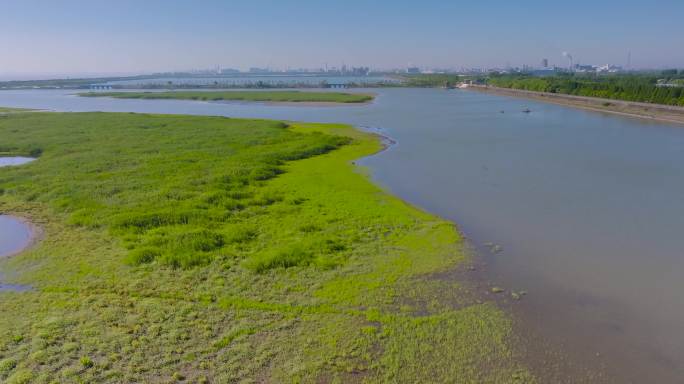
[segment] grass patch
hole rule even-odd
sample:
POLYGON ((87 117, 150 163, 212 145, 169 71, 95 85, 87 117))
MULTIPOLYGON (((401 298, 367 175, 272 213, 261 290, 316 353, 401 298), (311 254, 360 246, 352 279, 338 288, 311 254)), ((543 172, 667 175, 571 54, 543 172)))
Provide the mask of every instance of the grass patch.
POLYGON ((376 137, 342 125, 305 124, 206 117, 103 113, 21 113, 0 120, 1 145, 19 152, 41 147, 40 159, 24 166, 0 169, 0 211, 28 217, 42 227, 45 236, 37 246, 0 264, 6 282, 31 284, 35 291, 0 294, 0 381, 41 383, 120 382, 152 382, 185 379, 189 382, 238 382, 243 380, 279 382, 533 382, 509 345, 511 321, 494 306, 461 299, 458 306, 443 298, 462 295, 456 286, 429 278, 433 273, 448 270, 465 260, 459 235, 449 223, 411 207, 375 187, 351 162, 382 148, 376 137))
POLYGON ((79 93, 79 96, 90 97, 109 97, 127 99, 171 99, 188 100, 211 101, 220 101, 224 100, 233 101, 281 102, 316 102, 339 103, 361 103, 373 100, 373 96, 365 94, 361 94, 337 92, 313 92, 291 91, 169 91, 165 92, 97 92, 79 93))
POLYGON ((4 107, 0 107, 0 113, 17 112, 26 112, 31 111, 30 109, 18 108, 12 108, 4 107))
POLYGON ((307 247, 300 245, 295 245, 284 249, 280 249, 265 253, 247 260, 244 264, 246 267, 258 273, 263 273, 271 269, 278 268, 286 268, 298 266, 306 266, 311 264, 314 260, 314 252, 307 247))

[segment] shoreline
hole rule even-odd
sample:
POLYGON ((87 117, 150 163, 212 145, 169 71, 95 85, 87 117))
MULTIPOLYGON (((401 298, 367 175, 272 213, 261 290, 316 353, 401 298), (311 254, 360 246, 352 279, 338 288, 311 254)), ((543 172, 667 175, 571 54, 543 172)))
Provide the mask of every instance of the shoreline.
MULTIPOLYGON (((27 218, 10 214, 0 215, 8 217, 26 225, 29 233, 28 241, 23 246, 9 252, 0 256, 0 260, 6 260, 21 254, 35 246, 42 238, 43 232, 41 228, 36 225, 27 218)), ((4 282, 2 270, 0 270, 0 292, 23 292, 30 291, 34 288, 31 285, 23 284, 8 283, 4 282)))
POLYGON ((503 88, 490 86, 471 85, 465 89, 486 93, 523 98, 593 111, 613 114, 627 117, 684 125, 684 107, 634 102, 619 100, 600 98, 531 91, 507 88, 503 88))
MULTIPOLYGON (((491 303, 512 320, 512 328, 508 340, 515 360, 523 365, 537 380, 561 382, 571 377, 582 382, 606 382, 606 370, 600 361, 579 358, 573 351, 567 349, 561 344, 555 344, 543 334, 532 327, 529 318, 527 299, 528 291, 516 287, 499 284, 488 269, 493 254, 492 249, 496 244, 487 245, 472 237, 458 222, 431 211, 419 205, 410 202, 391 191, 388 187, 374 181, 369 173, 368 181, 379 188, 385 193, 401 201, 408 206, 450 224, 463 241, 461 247, 466 259, 444 270, 432 273, 424 277, 425 281, 451 281, 461 285, 460 300, 472 303, 491 303)), ((357 162, 369 157, 378 155, 394 147, 398 142, 389 136, 382 128, 376 127, 353 125, 353 129, 375 136, 383 146, 376 152, 353 161, 352 166, 365 168, 357 162)), ((442 292, 443 298, 449 296, 449 292, 442 292)))
MULTIPOLYGON (((601 374, 601 367, 595 364, 587 364, 579 368, 578 361, 560 345, 552 344, 541 334, 532 329, 524 315, 524 302, 527 291, 497 284, 491 273, 487 271, 490 260, 487 256, 491 253, 491 249, 470 236, 459 223, 406 200, 393 192, 386 186, 374 181, 369 173, 368 181, 379 188, 386 194, 400 200, 409 207, 450 224, 462 240, 461 251, 465 256, 464 260, 442 271, 434 272, 424 277, 425 281, 450 281, 461 285, 459 300, 472 303, 491 303, 512 320, 511 334, 507 337, 515 360, 523 365, 538 380, 566 378, 570 376, 584 380, 588 380, 601 374)), ((381 143, 382 147, 376 152, 352 161, 352 165, 357 169, 366 167, 358 164, 359 160, 378 155, 394 147, 398 142, 386 134, 382 128, 365 126, 350 126, 359 132, 372 135, 381 143)), ((443 297, 449 296, 448 292, 442 292, 443 297)))
POLYGON ((185 100, 211 102, 263 103, 267 105, 297 105, 301 106, 322 105, 365 105, 375 100, 376 94, 361 93, 335 92, 320 89, 308 91, 291 90, 269 91, 237 90, 227 91, 171 91, 149 92, 134 91, 128 92, 84 92, 72 94, 78 97, 99 97, 119 99, 152 100, 185 100))
MULTIPOLYGON (((62 305, 72 306, 75 300, 107 305, 118 312, 128 303, 126 296, 119 300, 119 287, 141 287, 148 298, 164 297, 157 310, 172 314, 166 324, 174 332, 187 332, 192 325, 176 307, 186 304, 202 318, 216 318, 217 332, 202 334, 189 341, 172 340, 170 345, 179 348, 212 345, 228 348, 246 348, 257 342, 270 351, 268 359, 275 367, 291 359, 292 353, 309 350, 312 339, 322 360, 358 370, 357 377, 379 382, 391 380, 414 382, 428 377, 440 382, 457 376, 467 381, 503 382, 513 376, 532 379, 532 375, 520 360, 510 314, 490 301, 480 301, 462 287, 471 285, 463 279, 438 279, 434 275, 454 269, 467 270, 470 257, 465 254, 463 237, 455 224, 405 201, 378 185, 356 161, 386 150, 394 140, 374 130, 345 124, 299 123, 277 120, 289 124, 293 140, 319 136, 312 133, 347 137, 352 140, 330 152, 286 162, 279 177, 273 177, 259 192, 277 193, 288 198, 272 203, 274 211, 240 223, 242 229, 259 222, 261 238, 253 239, 245 247, 267 246, 269 250, 289 249, 284 241, 303 243, 314 236, 326 241, 331 238, 324 230, 340 231, 359 238, 348 244, 338 269, 305 265, 277 266, 262 273, 245 273, 246 262, 257 259, 250 254, 238 254, 239 258, 219 259, 197 269, 172 269, 160 266, 159 271, 134 268, 121 263, 127 249, 110 245, 118 240, 108 232, 79 230, 52 216, 40 221, 44 229, 61 234, 29 255, 42 263, 34 269, 31 260, 20 260, 12 267, 35 286, 61 288, 85 282, 102 289, 78 291, 78 296, 59 297, 62 305), (229 332, 242 324, 224 316, 240 311, 253 326, 237 338, 229 332), (309 217, 319 218, 323 212, 325 219, 313 221, 314 231, 300 225, 309 217), (242 292, 239 283, 255 283, 259 289, 242 292), (304 286, 305 291, 278 288, 283 284, 304 286), (212 302, 193 301, 197 294, 210 295, 212 302), (274 321, 265 326, 258 323, 265 312, 274 321), (304 319, 293 325, 288 318, 293 314, 304 319), (113 295, 102 295, 100 290, 111 287, 113 295), (155 283, 147 287, 150 273, 154 273, 155 283), (236 284, 213 284, 219 278, 236 284), (209 283, 204 285, 204 270, 209 274, 209 283), (282 227, 294 227, 293 231, 281 232, 282 227), (360 359, 350 358, 351 353, 359 354, 360 359), (493 364, 482 371, 481 364, 493 364), (230 345, 221 345, 230 337, 230 345)), ((213 128, 200 143, 210 150, 220 147, 215 134, 229 135, 228 127, 246 135, 255 129, 242 123, 267 124, 251 119, 216 119, 194 116, 127 114, 63 113, 48 116, 32 114, 33 119, 50 121, 50 129, 71 132, 85 126, 97 128, 114 139, 91 144, 98 147, 121 137, 137 140, 150 132, 137 129, 140 124, 165 123, 165 137, 175 137, 179 143, 197 132, 186 127, 201 126, 202 132, 213 128), (106 121, 115 117, 133 128, 123 132, 107 129, 106 121)), ((0 308, 8 314, 2 324, 12 330, 25 326, 27 313, 38 313, 37 317, 92 318, 99 329, 117 326, 119 320, 74 304, 75 311, 63 314, 55 304, 54 290, 32 290, 30 303, 18 295, 9 295, 0 308), (35 308, 49 308, 45 313, 35 308)), ((241 377, 269 377, 284 382, 291 373, 250 366, 247 358, 227 365, 207 368, 207 376, 233 377, 230 366, 247 366, 241 377)), ((311 378, 336 376, 345 381, 347 374, 304 360, 306 372, 311 378)), ((18 361, 25 361, 27 345, 39 330, 32 330, 6 354, 18 361)), ((56 373, 69 356, 55 355, 50 364, 28 367, 36 376, 52 368, 56 373)), ((152 375, 170 376, 169 369, 152 366, 144 373, 131 372, 139 382, 152 375)), ((8 201, 7 212, 30 212, 30 202, 21 199, 8 201)), ((72 331, 75 343, 92 330, 90 324, 77 322, 72 331)), ((95 381, 107 381, 96 364, 86 378, 95 381)), ((178 151, 164 140, 147 145, 156 150, 178 151)), ((152 322, 143 319, 140 334, 152 338, 152 322)), ((115 369, 128 370, 128 356, 113 363, 115 369)), ((280 126, 256 126, 281 136, 280 126)), ((164 161, 152 170, 171 171, 164 161)), ((213 360, 215 352, 206 352, 199 357, 213 360)), ((106 345, 97 347, 103 354, 113 350, 106 345)), ((131 314, 141 313, 134 307, 125 306, 131 314)), ((53 180, 48 172, 40 172, 47 181, 53 180)), ((151 359, 162 355, 152 350, 151 359)), ((206 166, 226 167, 219 162, 206 166)), ((136 178, 124 182, 136 185, 136 178)), ((27 176, 21 181, 35 183, 27 176)))
POLYGON ((0 259, 8 259, 17 255, 29 249, 37 244, 42 238, 43 233, 40 227, 39 227, 27 218, 10 214, 0 214, 0 216, 5 216, 20 222, 24 224, 28 228, 29 236, 27 243, 23 246, 16 250, 11 251, 6 254, 0 255, 0 259))

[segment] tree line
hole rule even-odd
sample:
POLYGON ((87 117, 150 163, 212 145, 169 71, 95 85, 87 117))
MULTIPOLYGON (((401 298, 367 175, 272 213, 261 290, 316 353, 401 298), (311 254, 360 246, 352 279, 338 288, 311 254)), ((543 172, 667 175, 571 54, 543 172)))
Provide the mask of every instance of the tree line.
POLYGON ((503 75, 497 74, 491 74, 487 80, 488 84, 493 86, 533 91, 615 99, 620 100, 660 104, 684 106, 684 87, 681 86, 684 73, 670 70, 659 74, 626 74, 592 75, 567 74, 545 77, 538 77, 522 74, 503 75))

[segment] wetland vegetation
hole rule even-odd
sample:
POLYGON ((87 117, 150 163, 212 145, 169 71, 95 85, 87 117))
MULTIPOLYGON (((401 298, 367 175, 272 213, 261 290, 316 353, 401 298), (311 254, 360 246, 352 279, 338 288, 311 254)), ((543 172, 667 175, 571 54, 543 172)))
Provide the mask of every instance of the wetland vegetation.
POLYGON ((373 96, 366 94, 335 92, 313 92, 291 91, 173 91, 168 91, 164 92, 96 92, 80 93, 79 96, 92 97, 109 97, 127 99, 167 99, 190 100, 213 101, 245 101, 268 102, 295 102, 314 103, 318 102, 327 103, 363 103, 373 100, 373 96))
POLYGON ((675 69, 675 75, 666 73, 658 74, 616 74, 604 75, 566 74, 544 77, 540 77, 522 74, 505 75, 491 74, 487 80, 487 84, 498 87, 524 90, 528 91, 543 92, 629 101, 678 106, 684 106, 684 87, 675 83, 680 80, 675 69), (669 83, 673 86, 665 86, 669 83))
POLYGON ((462 239, 452 224, 414 208, 378 189, 352 161, 382 150, 379 138, 347 126, 209 117, 116 113, 46 113, 11 114, 0 120, 1 152, 15 156, 40 154, 39 160, 25 166, 0 168, 0 212, 27 217, 43 229, 43 240, 18 256, 0 261, 0 269, 10 283, 32 285, 31 292, 0 292, 0 380, 8 383, 185 381, 190 382, 450 382, 534 382, 528 370, 517 362, 517 353, 512 347, 511 320, 491 302, 482 302, 470 292, 467 284, 446 274, 468 263, 462 239))

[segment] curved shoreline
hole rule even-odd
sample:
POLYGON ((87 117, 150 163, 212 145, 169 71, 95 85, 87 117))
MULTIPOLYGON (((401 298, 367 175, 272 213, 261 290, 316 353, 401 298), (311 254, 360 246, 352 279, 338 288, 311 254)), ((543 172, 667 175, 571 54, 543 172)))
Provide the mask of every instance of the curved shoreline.
MULTIPOLYGON (((528 291, 516 287, 498 284, 488 267, 491 260, 488 256, 493 253, 492 248, 499 245, 483 243, 470 236, 457 221, 445 217, 416 204, 412 203, 395 193, 387 186, 375 181, 370 175, 368 180, 387 194, 401 201, 408 206, 451 224, 463 241, 461 249, 466 259, 445 270, 425 276, 425 280, 449 281, 461 284, 463 290, 459 299, 475 303, 491 303, 512 320, 512 329, 508 341, 513 353, 514 358, 530 371, 534 377, 542 382, 560 382, 571 377, 581 382, 597 380, 605 375, 605 367, 601 366, 600 362, 580 359, 562 345, 554 344, 541 333, 531 327, 528 321, 525 302, 528 291)), ((352 125, 353 128, 376 137, 383 147, 376 152, 353 161, 352 165, 359 167, 357 161, 381 154, 399 143, 392 138, 381 128, 377 127, 352 125)), ((443 292, 443 296, 448 296, 448 292, 443 292)))
MULTIPOLYGON (((20 254, 36 245, 39 242, 43 235, 43 230, 28 219, 24 217, 7 214, 2 214, 2 216, 8 217, 25 225, 29 235, 27 242, 20 247, 7 253, 0 255, 0 260, 5 260, 11 258, 20 254)), ((3 277, 1 269, 0 272, 0 292, 21 292, 28 291, 32 289, 31 285, 17 284, 9 284, 3 282, 3 277)))
MULTIPOLYGON (((116 312, 128 305, 127 293, 115 288, 135 286, 148 297, 165 297, 157 303, 161 311, 176 315, 178 305, 190 303, 201 318, 216 315, 219 332, 204 335, 193 341, 172 341, 172 346, 219 345, 226 342, 242 347, 258 341, 273 349, 268 358, 275 366, 291 359, 290 349, 307 351, 310 337, 322 346, 315 351, 327 360, 362 368, 358 376, 370 379, 397 378, 407 381, 438 377, 462 377, 468 381, 490 381, 528 373, 512 353, 510 316, 490 302, 478 302, 455 282, 433 279, 431 274, 464 265, 468 258, 461 251, 462 238, 452 223, 407 203, 378 187, 354 161, 386 149, 396 142, 383 133, 363 131, 348 124, 292 123, 289 128, 295 132, 345 136, 353 140, 326 153, 285 162, 282 174, 272 178, 263 190, 287 197, 255 220, 240 222, 241 228, 259 224, 261 237, 252 247, 269 250, 260 259, 250 254, 238 254, 239 258, 216 259, 216 265, 207 265, 213 279, 202 279, 203 273, 160 267, 151 286, 147 272, 124 265, 125 248, 109 246, 117 239, 104 232, 101 236, 70 236, 76 229, 47 215, 43 225, 61 232, 50 243, 27 255, 41 262, 21 271, 38 287, 61 287, 61 281, 79 285, 80 279, 93 284, 117 282, 112 292, 120 301, 89 288, 59 299, 75 306, 75 316, 92 318, 101 327, 115 327, 119 319, 102 316, 81 302, 109 303, 116 312), (345 241, 339 268, 298 265, 276 265, 262 274, 245 273, 246 262, 260 260, 289 250, 292 240, 310 248, 309 238, 334 241, 338 236, 345 241), (243 312, 254 329, 234 340, 227 331, 242 324, 225 317, 233 311, 243 312), (262 290, 242 290, 241 281, 258 282, 262 290), (477 362, 497 361, 493 369, 479 371, 477 362), (305 314, 307 323, 293 325, 288 318, 305 314), (264 312, 278 328, 258 324, 264 312), (361 361, 348 357, 352 351, 364 353, 361 361), (209 302, 193 300, 199 294, 212 296, 209 302), (215 285, 213 277, 237 283, 215 285), (281 291, 281 287, 295 285, 307 288, 281 291), (302 226, 311 217, 315 231, 302 226), (439 365, 448 371, 434 371, 429 365, 439 365), (292 345, 285 350, 278 349, 283 344, 292 345), (400 361, 416 362, 407 366, 400 361), (426 352, 420 345, 430 345, 426 352)), ((242 124, 252 122, 278 138, 283 135, 281 126, 259 121, 168 115, 153 117, 173 125, 154 137, 164 138, 158 143, 147 143, 150 148, 176 153, 179 148, 166 142, 166 136, 181 142, 195 135, 190 123, 209 131, 197 145, 225 150, 218 138, 235 136, 227 128, 243 134, 246 149, 253 127, 242 124)), ((113 136, 136 140, 148 133, 137 128, 152 118, 141 114, 65 114, 33 117, 47 122, 43 129, 61 129, 65 134, 84 125, 113 136), (109 130, 107 120, 117 118, 128 124, 129 131, 109 130)), ((1 304, 8 314, 4 322, 21 330, 33 308, 48 308, 36 316, 71 317, 55 305, 50 289, 33 289, 31 303, 24 303, 19 295, 6 295, 1 304)), ((6 355, 20 361, 26 358, 26 346, 39 330, 33 329, 6 355)), ((182 333, 191 326, 183 314, 170 318, 169 328, 182 333)), ((67 356, 55 354, 51 363, 36 369, 41 373, 48 370, 60 371, 67 356)), ((338 372, 307 361, 306 369, 317 377, 338 372)), ((8 212, 30 212, 29 202, 20 199, 6 208, 8 212)), ((91 325, 78 322, 72 332, 77 343, 91 325)), ((277 382, 291 376, 289 372, 267 371, 262 373, 277 382)), ((150 181, 147 175, 119 181, 127 186, 150 181)), ((137 381, 165 372, 152 365, 137 381)), ((160 173, 178 171, 164 162, 151 169, 160 173)), ((323 141, 320 136, 295 134, 285 138, 323 141)), ((104 381, 104 371, 90 370, 94 381, 104 381)), ((210 374, 233 375, 225 368, 211 368, 210 374)), ((114 365, 123 372, 129 367, 127 357, 114 365)), ((261 367, 248 368, 244 376, 262 374, 261 367)), ((22 180, 32 188, 39 184, 27 176, 22 180)), ((227 163, 216 161, 211 169, 224 169, 227 163)), ((119 141, 103 137, 93 148, 105 143, 119 141)), ((143 333, 153 323, 144 318, 143 333)), ((50 173, 42 169, 40 175, 51 181, 50 173)), ((230 365, 248 364, 246 358, 230 365)), ((214 351, 201 355, 212 360, 214 351)), ((191 176, 195 168, 181 169, 191 176)), ((232 221, 223 228, 233 231, 232 221)), ((141 192, 136 201, 148 198, 141 192)), ((135 306, 125 310, 139 313, 135 306)), ((84 145, 75 139, 72 146, 84 145)), ((83 171, 83 179, 92 178, 83 171)))
MULTIPOLYGON (((492 303, 512 320, 512 332, 509 336, 508 342, 511 347, 516 360, 522 363, 533 375, 536 379, 543 380, 552 377, 556 379, 563 374, 575 374, 579 377, 588 377, 598 370, 593 367, 587 367, 581 372, 570 366, 574 362, 560 345, 552 345, 540 335, 533 333, 525 323, 525 318, 520 314, 521 309, 516 307, 523 301, 528 291, 521 291, 511 287, 502 287, 495 282, 487 271, 488 261, 486 254, 490 249, 469 236, 456 221, 446 218, 419 205, 410 202, 391 191, 388 187, 375 181, 369 175, 369 182, 375 185, 387 194, 401 201, 408 206, 451 224, 454 230, 462 239, 461 249, 466 259, 443 271, 433 273, 425 277, 426 280, 451 281, 462 285, 463 290, 460 299, 474 303, 492 303), (548 353, 556 358, 554 368, 547 367, 548 353), (543 364, 537 364, 541 360, 543 364)), ((351 126, 357 130, 374 136, 382 143, 382 148, 376 152, 353 161, 355 167, 359 166, 357 161, 381 154, 399 143, 387 135, 382 128, 366 126, 351 126)))
POLYGON ((22 223, 27 227, 29 234, 28 242, 24 245, 18 249, 10 251, 9 253, 4 254, 0 254, 0 259, 4 259, 12 257, 17 255, 30 248, 36 244, 42 237, 42 230, 28 219, 24 217, 12 215, 13 214, 0 214, 0 216, 4 216, 22 223))

